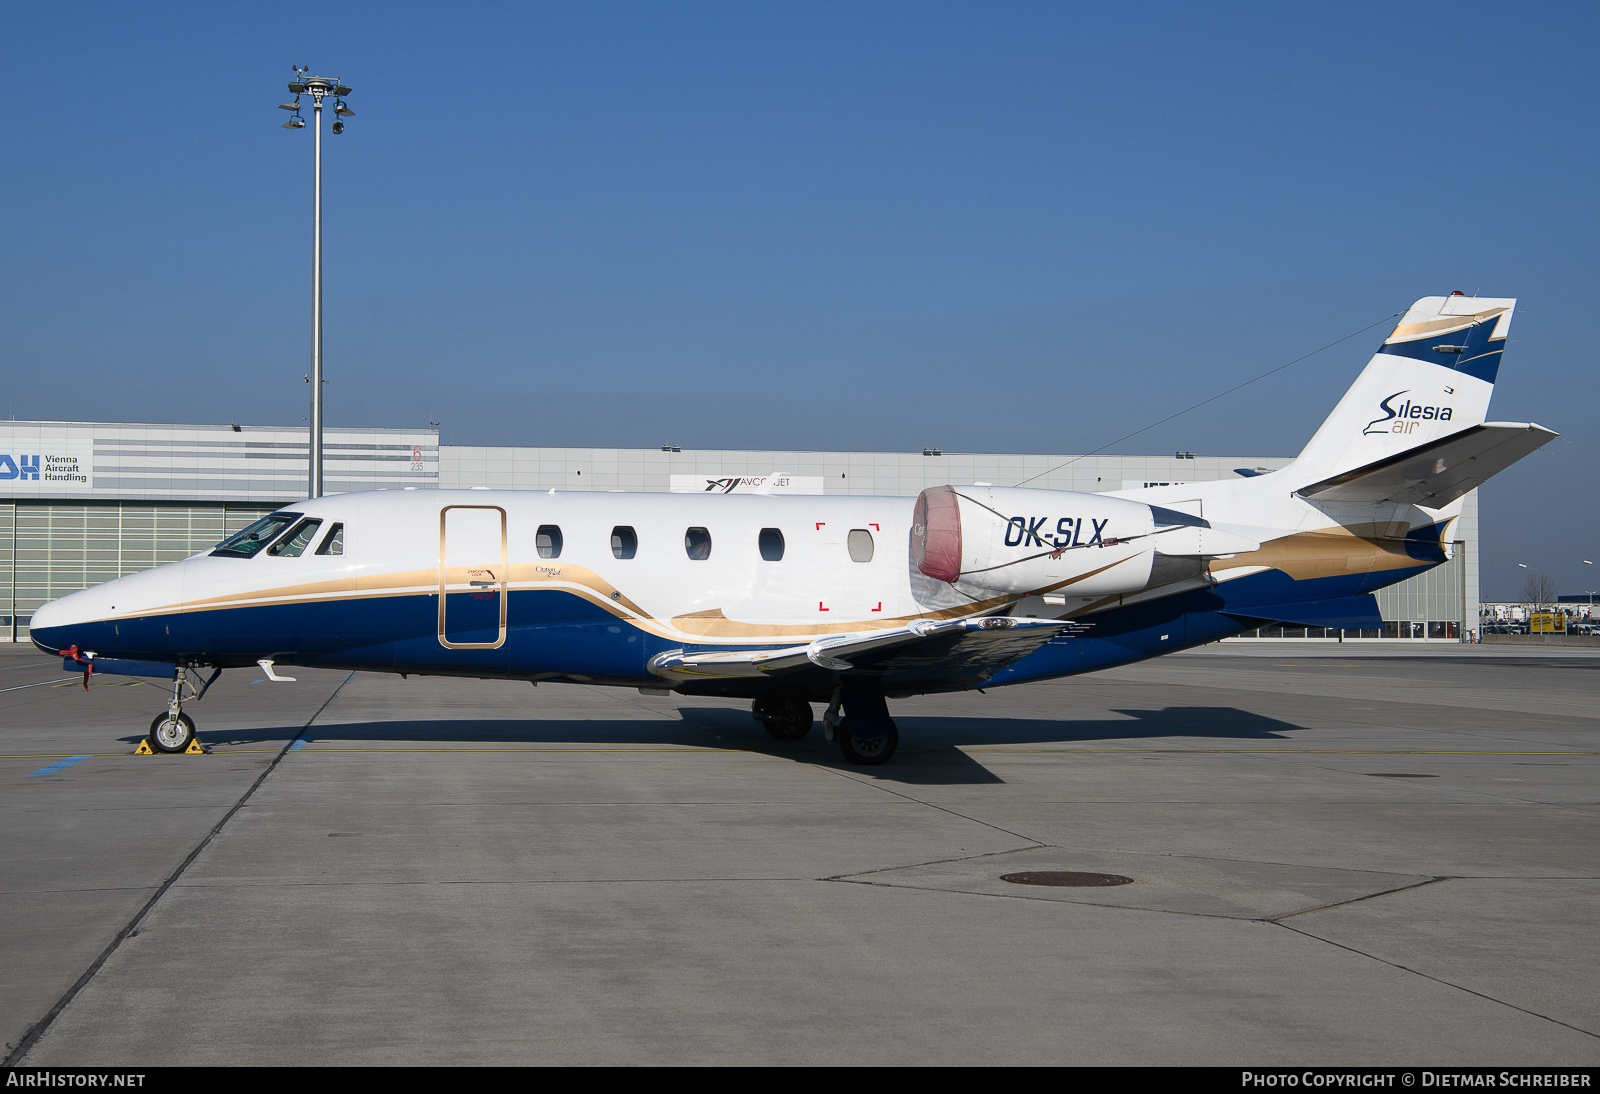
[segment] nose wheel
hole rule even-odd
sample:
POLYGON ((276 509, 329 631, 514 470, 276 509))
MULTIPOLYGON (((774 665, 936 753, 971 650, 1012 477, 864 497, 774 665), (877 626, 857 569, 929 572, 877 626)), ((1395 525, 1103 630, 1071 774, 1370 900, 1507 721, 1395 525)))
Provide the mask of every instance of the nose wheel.
POLYGON ((191 718, 180 711, 160 714, 151 724, 148 740, 153 750, 162 753, 181 753, 189 750, 196 740, 195 726, 191 718))

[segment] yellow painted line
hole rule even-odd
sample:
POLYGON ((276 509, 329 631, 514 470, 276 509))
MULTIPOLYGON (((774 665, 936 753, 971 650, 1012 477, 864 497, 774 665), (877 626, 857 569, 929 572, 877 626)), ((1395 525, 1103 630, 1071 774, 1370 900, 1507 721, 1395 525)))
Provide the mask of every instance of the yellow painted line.
POLYGON ((0 760, 15 759, 61 758, 71 755, 86 755, 92 757, 111 757, 132 755, 132 751, 127 752, 83 754, 79 753, 39 754, 8 754, 0 755, 0 760))
MULTIPOLYGON (((1600 751, 1569 752, 1445 750, 1268 749, 1207 749, 969 748, 959 748, 962 754, 1127 754, 1202 755, 1396 755, 1419 756, 1551 756, 1582 757, 1600 756, 1600 751)), ((324 753, 423 754, 457 755, 515 753, 552 754, 663 754, 784 755, 788 753, 770 753, 754 748, 447 748, 317 748, 314 743, 299 751, 324 753)), ((132 756, 132 751, 106 753, 0 754, 0 760, 27 760, 61 758, 76 755, 99 757, 132 756)), ((212 755, 277 754, 281 749, 223 749, 207 753, 212 755)))
POLYGON ((1194 754, 1375 755, 1442 755, 1491 756, 1600 756, 1600 752, 1473 751, 1463 750, 1384 750, 1242 749, 1082 749, 1072 748, 1050 749, 990 748, 970 748, 959 750, 968 753, 1085 753, 1094 754, 1149 753, 1156 752, 1173 755, 1194 754))
POLYGON ((321 753, 426 753, 449 754, 498 753, 672 753, 695 754, 750 754, 754 749, 688 747, 676 748, 416 748, 345 748, 317 747, 316 742, 311 742, 299 752, 315 751, 321 753))

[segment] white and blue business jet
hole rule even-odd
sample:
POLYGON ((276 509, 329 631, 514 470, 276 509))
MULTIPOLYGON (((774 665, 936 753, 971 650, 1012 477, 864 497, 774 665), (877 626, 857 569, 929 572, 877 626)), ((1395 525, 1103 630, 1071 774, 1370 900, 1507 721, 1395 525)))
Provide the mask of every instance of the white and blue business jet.
POLYGON ((884 763, 899 743, 889 699, 1077 675, 1203 644, 1272 622, 1351 628, 1380 625, 1373 592, 1447 561, 1450 529, 1466 493, 1557 435, 1541 426, 1484 421, 1516 301, 1450 295, 1417 301, 1294 462, 1275 472, 1232 480, 1103 493, 945 485, 914 498, 492 491, 386 491, 341 494, 286 506, 203 554, 69 595, 40 608, 31 621, 34 644, 78 670, 171 677, 173 698, 149 730, 152 749, 182 752, 196 739, 185 705, 198 699, 223 668, 286 666, 594 684, 752 699, 754 715, 775 738, 794 741, 812 731, 815 704, 825 704, 824 730, 852 763, 884 763))

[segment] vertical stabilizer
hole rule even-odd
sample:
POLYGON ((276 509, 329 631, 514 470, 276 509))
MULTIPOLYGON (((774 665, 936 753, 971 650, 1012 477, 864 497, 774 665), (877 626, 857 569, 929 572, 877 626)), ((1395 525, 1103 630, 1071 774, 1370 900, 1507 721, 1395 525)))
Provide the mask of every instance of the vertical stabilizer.
POLYGON ((1378 461, 1484 422, 1516 300, 1454 296, 1419 299, 1410 309, 1291 466, 1294 476, 1312 482, 1378 461))

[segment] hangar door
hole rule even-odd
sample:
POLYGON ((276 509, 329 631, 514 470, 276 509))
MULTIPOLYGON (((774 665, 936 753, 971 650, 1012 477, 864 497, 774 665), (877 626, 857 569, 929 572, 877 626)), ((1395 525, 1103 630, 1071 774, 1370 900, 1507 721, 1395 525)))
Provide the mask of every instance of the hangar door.
POLYGON ((501 647, 506 637, 506 514, 502 508, 491 506, 448 506, 441 510, 440 526, 438 635, 442 646, 453 649, 488 649, 501 647))

